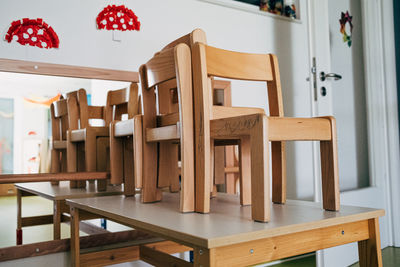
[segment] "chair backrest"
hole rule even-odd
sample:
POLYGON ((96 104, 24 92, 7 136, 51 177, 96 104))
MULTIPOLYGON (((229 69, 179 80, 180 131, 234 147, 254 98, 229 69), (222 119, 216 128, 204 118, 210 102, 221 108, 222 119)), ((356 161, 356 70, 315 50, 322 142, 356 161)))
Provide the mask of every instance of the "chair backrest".
POLYGON ((64 96, 61 96, 59 100, 52 103, 50 107, 51 115, 52 133, 53 141, 56 140, 66 140, 66 133, 68 129, 68 115, 67 100, 62 97, 64 96))
MULTIPOLYGON (((158 106, 158 114, 165 114, 178 113, 179 109, 177 87, 175 78, 163 83, 158 84, 157 91, 158 96, 159 94, 158 101, 159 99, 158 106)), ((173 41, 165 46, 161 51, 156 53, 156 55, 164 51, 174 47, 181 43, 188 45, 191 49, 196 42, 207 43, 206 38, 205 32, 200 29, 195 29, 190 33, 183 36, 173 41)))
POLYGON ((119 89, 119 90, 108 91, 107 96, 107 101, 105 109, 105 114, 106 116, 105 119, 108 126, 109 122, 122 120, 122 114, 127 114, 129 120, 135 115, 140 114, 140 100, 138 92, 138 87, 137 83, 131 83, 131 86, 128 88, 119 89))
POLYGON ((185 44, 180 44, 173 48, 166 49, 157 54, 145 64, 141 66, 139 71, 140 75, 142 89, 143 115, 143 129, 156 127, 156 120, 157 110, 156 103, 161 101, 159 99, 160 95, 154 97, 156 87, 163 83, 176 79, 179 116, 181 122, 187 118, 193 120, 192 114, 192 83, 191 60, 190 48, 185 44))
POLYGON ((210 87, 210 79, 213 77, 218 77, 231 79, 257 81, 266 81, 268 90, 268 97, 270 116, 283 116, 283 105, 279 69, 277 57, 272 54, 254 54, 229 51, 217 48, 200 43, 196 43, 192 49, 193 67, 194 90, 198 93, 198 101, 202 102, 205 107, 209 107, 210 99, 212 99, 210 87))
POLYGON ((105 110, 104 106, 89 106, 87 102, 87 95, 85 89, 82 88, 77 91, 67 93, 68 116, 69 126, 69 130, 83 129, 89 126, 89 119, 97 119, 106 120, 105 110))

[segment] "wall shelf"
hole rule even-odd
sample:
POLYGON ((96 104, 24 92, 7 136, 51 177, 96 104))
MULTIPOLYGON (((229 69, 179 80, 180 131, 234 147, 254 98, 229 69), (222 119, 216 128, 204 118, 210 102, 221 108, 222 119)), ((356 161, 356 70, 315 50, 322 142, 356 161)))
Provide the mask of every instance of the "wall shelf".
POLYGON ((274 14, 269 12, 259 10, 259 7, 254 5, 242 2, 231 0, 198 0, 196 1, 204 2, 216 5, 222 6, 239 10, 246 12, 252 13, 258 15, 270 17, 276 19, 292 22, 301 24, 303 20, 299 19, 295 19, 291 18, 281 15, 274 14))

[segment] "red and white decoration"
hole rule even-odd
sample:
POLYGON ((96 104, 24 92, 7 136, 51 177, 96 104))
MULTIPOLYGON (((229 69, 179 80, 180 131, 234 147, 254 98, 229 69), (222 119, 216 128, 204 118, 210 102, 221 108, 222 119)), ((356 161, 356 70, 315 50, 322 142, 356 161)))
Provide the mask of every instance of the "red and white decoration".
POLYGON ((36 46, 36 47, 49 49, 50 48, 59 48, 59 39, 57 35, 51 26, 50 26, 40 18, 35 19, 23 18, 24 19, 13 21, 5 36, 5 40, 11 43, 12 40, 16 41, 22 45, 36 46))
POLYGON ((140 31, 140 23, 138 20, 138 18, 132 10, 128 8, 123 5, 118 6, 114 5, 109 5, 102 10, 98 15, 96 19, 98 29, 115 30, 125 31, 129 30, 130 31, 135 30, 140 31))

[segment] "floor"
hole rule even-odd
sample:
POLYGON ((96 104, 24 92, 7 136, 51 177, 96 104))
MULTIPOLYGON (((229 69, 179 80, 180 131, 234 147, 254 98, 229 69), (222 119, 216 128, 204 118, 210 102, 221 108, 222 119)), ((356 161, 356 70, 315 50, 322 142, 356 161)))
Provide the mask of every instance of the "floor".
MULTIPOLYGON (((1 237, 0 240, 0 247, 15 246, 15 235, 17 211, 16 206, 16 196, 9 196, 7 197, 0 197, 0 204, 1 210, 0 215, 3 219, 0 220, 1 237)), ((38 197, 24 197, 22 207, 22 215, 25 216, 45 214, 51 214, 52 210, 52 203, 45 199, 38 197)), ((50 240, 52 239, 52 225, 41 226, 27 227, 23 229, 23 240, 24 244, 50 240)), ((258 265, 261 266, 288 267, 311 267, 316 266, 315 259, 315 255, 311 254, 303 258, 290 261, 286 261, 278 264, 274 264, 258 265)), ((390 267, 400 266, 400 248, 387 247, 383 251, 383 266, 390 267)), ((118 229, 124 230, 127 228, 108 221, 107 226, 111 231, 120 230, 118 229)), ((68 238, 70 230, 68 224, 62 224, 61 235, 62 233, 62 238, 68 238)), ((358 263, 351 266, 352 267, 359 266, 358 263)))

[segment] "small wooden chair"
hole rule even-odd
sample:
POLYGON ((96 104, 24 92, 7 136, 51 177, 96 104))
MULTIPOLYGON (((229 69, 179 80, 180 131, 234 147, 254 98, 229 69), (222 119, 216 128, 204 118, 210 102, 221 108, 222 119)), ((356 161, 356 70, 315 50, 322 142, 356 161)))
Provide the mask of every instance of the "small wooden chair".
MULTIPOLYGON (((68 117, 67 100, 61 96, 59 100, 52 103, 50 108, 52 131, 51 159, 51 166, 50 171, 52 173, 67 172, 67 143, 68 117)), ((54 185, 56 185, 60 182, 50 182, 54 185)))
POLYGON ((189 212, 194 210, 194 187, 193 122, 191 57, 190 48, 185 44, 179 44, 174 47, 166 49, 157 54, 145 64, 140 67, 140 75, 142 90, 143 112, 143 116, 142 120, 143 124, 143 167, 142 202, 152 202, 161 200, 161 191, 157 186, 157 179, 158 175, 157 170, 158 163, 157 144, 161 142, 180 142, 181 164, 181 178, 180 211, 185 212, 189 212), (159 98, 163 96, 154 92, 157 86, 172 79, 176 79, 178 99, 179 113, 169 113, 157 118, 157 103, 164 102, 159 98))
MULTIPOLYGON (((77 91, 68 93, 67 96, 68 114, 69 128, 67 132, 67 158, 68 172, 82 171, 81 161, 78 161, 78 150, 79 145, 84 145, 84 152, 85 166, 83 171, 96 171, 105 170, 107 163, 105 162, 98 162, 98 147, 108 145, 109 127, 108 128, 109 122, 106 117, 104 106, 88 106, 86 92, 83 88, 77 91), (89 124, 89 119, 101 119, 105 121, 105 126, 101 127, 94 127, 89 124)), ((98 190, 102 191, 106 190, 107 182, 106 180, 97 180, 97 186, 98 190)), ((85 181, 81 181, 77 182, 71 182, 71 187, 85 187, 86 183, 85 181)), ((104 152, 107 149, 101 148, 104 152)))
POLYGON ((111 121, 110 126, 110 171, 111 175, 110 184, 120 184, 124 183, 124 194, 127 196, 134 196, 136 188, 141 188, 142 178, 141 167, 142 169, 142 150, 141 146, 142 138, 142 119, 140 113, 140 99, 138 93, 138 87, 137 83, 132 83, 129 89, 127 88, 108 92, 107 96, 106 113, 108 117, 107 120, 111 121), (122 120, 122 114, 127 114, 127 120, 122 120))
POLYGON ((275 55, 269 54, 264 55, 240 53, 219 49, 197 42, 192 49, 194 92, 195 132, 196 192, 196 210, 202 212, 209 212, 209 192, 212 170, 210 162, 214 140, 228 140, 233 139, 240 140, 241 149, 250 149, 252 219, 258 221, 266 222, 270 220, 269 189, 269 142, 272 142, 273 194, 273 202, 286 203, 286 187, 284 141, 307 140, 320 140, 323 199, 323 207, 327 210, 339 210, 339 188, 337 158, 337 148, 335 118, 331 117, 315 118, 283 118, 283 106, 278 61, 275 55), (243 80, 263 81, 267 83, 270 117, 266 116, 263 109, 215 106, 211 105, 211 77, 219 77, 243 80))

